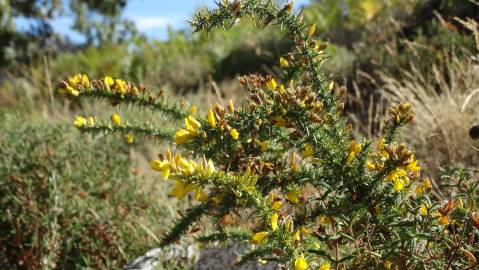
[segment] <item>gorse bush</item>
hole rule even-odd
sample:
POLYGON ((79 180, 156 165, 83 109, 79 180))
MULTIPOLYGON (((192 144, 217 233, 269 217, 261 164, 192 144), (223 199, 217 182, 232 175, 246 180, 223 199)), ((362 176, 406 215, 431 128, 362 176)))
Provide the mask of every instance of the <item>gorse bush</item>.
POLYGON ((122 133, 130 143, 140 137, 171 143, 174 147, 150 162, 152 169, 160 172, 164 179, 176 183, 169 194, 180 199, 188 197, 196 201, 163 237, 161 245, 166 246, 191 233, 198 231, 200 219, 205 218, 217 224, 214 232, 205 232, 196 238, 202 242, 235 241, 250 243, 249 249, 239 258, 238 264, 252 259, 274 261, 296 270, 311 268, 328 269, 473 269, 478 255, 479 217, 477 210, 477 184, 462 170, 451 170, 447 187, 438 187, 434 181, 421 177, 421 168, 412 151, 396 140, 399 129, 414 120, 410 103, 400 104, 389 110, 384 131, 377 141, 353 140, 348 120, 342 115, 344 88, 335 93, 333 83, 324 78, 321 65, 326 56, 323 51, 328 44, 317 42, 315 25, 308 26, 301 14, 292 13, 292 3, 279 7, 270 1, 240 0, 232 2, 222 1, 215 10, 202 10, 190 21, 196 31, 209 31, 216 27, 231 27, 241 18, 248 18, 260 25, 278 25, 296 45, 292 51, 277 61, 284 74, 279 78, 255 75, 241 77, 240 81, 249 92, 243 103, 236 105, 231 102, 223 106, 218 104, 200 116, 195 105, 187 109, 183 101, 172 104, 141 86, 109 77, 91 81, 86 75, 76 75, 68 78, 59 85, 60 92, 69 98, 94 98, 104 100, 113 105, 129 105, 149 109, 173 120, 184 120, 184 125, 175 131, 123 119, 118 113, 111 116, 112 123, 99 122, 93 117, 77 116, 74 124, 83 132, 122 133), (232 226, 224 220, 233 216, 243 217, 246 221, 238 226, 232 226))

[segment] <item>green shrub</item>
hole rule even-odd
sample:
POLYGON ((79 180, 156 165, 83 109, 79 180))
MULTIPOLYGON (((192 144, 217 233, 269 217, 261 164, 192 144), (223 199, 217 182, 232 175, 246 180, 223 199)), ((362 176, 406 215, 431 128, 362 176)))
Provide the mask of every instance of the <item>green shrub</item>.
POLYGON ((152 190, 143 189, 138 178, 130 174, 131 163, 128 149, 114 140, 103 138, 87 138, 78 134, 69 127, 50 124, 22 124, 22 119, 2 114, 0 141, 0 208, 2 212, 0 219, 0 269, 82 269, 86 268, 103 269, 120 267, 127 261, 141 254, 156 243, 151 232, 160 233, 165 222, 157 221, 157 217, 168 216, 166 210, 152 190))

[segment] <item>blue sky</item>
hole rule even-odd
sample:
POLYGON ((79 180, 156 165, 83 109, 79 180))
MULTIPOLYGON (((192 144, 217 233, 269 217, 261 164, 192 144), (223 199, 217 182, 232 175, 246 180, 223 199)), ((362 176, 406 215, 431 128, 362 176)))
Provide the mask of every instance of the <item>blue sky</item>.
MULTIPOLYGON (((134 22, 139 30, 150 38, 162 39, 163 40, 167 38, 167 27, 170 26, 176 30, 184 29, 188 27, 186 20, 191 17, 194 11, 203 6, 213 7, 215 4, 215 0, 130 0, 124 12, 124 17, 134 22)), ((81 37, 70 29, 72 23, 72 19, 68 17, 56 18, 52 23, 55 31, 69 36, 74 41, 81 41, 81 37)), ((294 0, 295 7, 299 7, 308 3, 310 0, 294 0)), ((23 28, 27 28, 28 22, 21 20, 17 20, 18 27, 23 28)))

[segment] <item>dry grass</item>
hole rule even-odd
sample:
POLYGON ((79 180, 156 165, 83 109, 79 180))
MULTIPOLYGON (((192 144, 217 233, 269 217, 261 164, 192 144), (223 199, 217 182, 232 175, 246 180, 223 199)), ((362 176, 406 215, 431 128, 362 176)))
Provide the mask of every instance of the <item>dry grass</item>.
POLYGON ((420 72, 417 67, 418 63, 411 63, 411 72, 403 72, 402 79, 397 79, 388 74, 377 72, 382 83, 377 90, 384 102, 378 102, 362 104, 366 110, 359 115, 353 114, 354 122, 359 123, 359 119, 367 119, 367 125, 357 125, 362 133, 366 133, 371 137, 381 124, 381 117, 384 113, 384 104, 396 104, 400 102, 409 102, 413 105, 415 116, 415 124, 403 130, 401 135, 405 141, 415 149, 417 157, 422 161, 427 173, 432 176, 438 176, 439 172, 438 168, 454 164, 462 164, 469 167, 476 167, 479 160, 478 150, 474 146, 475 142, 468 135, 469 128, 479 122, 479 24, 471 20, 460 22, 471 30, 476 40, 478 51, 472 52, 470 58, 461 58, 449 53, 444 53, 447 57, 445 61, 432 66, 428 73, 420 72))

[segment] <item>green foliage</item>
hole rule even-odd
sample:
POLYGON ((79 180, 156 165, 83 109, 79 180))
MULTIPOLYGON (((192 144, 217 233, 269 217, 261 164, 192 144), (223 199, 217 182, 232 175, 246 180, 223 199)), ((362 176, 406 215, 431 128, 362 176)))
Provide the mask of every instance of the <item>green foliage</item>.
POLYGON ((152 190, 148 191, 142 188, 139 178, 130 174, 131 163, 127 149, 121 144, 108 138, 88 138, 81 136, 70 128, 52 124, 21 124, 22 119, 6 114, 2 114, 0 141, 0 208, 2 212, 0 219, 0 269, 107 269, 118 268, 155 245, 155 239, 150 236, 151 232, 161 231, 164 224, 155 217, 167 215, 166 209, 159 203, 158 198, 152 190), (143 230, 146 226, 151 231, 143 230))
MULTIPOLYGON (((374 148, 371 140, 356 141, 352 138, 351 129, 342 113, 344 106, 342 92, 336 93, 332 82, 325 79, 322 68, 326 56, 323 51, 328 45, 317 40, 316 28, 305 23, 302 15, 293 13, 291 4, 279 7, 271 1, 246 0, 218 3, 216 10, 201 10, 190 22, 196 31, 210 31, 216 27, 230 28, 240 19, 248 18, 258 25, 280 25, 284 34, 295 44, 291 51, 279 60, 281 71, 278 79, 256 75, 244 76, 240 80, 249 93, 240 107, 236 107, 231 101, 224 106, 218 104, 209 109, 205 117, 196 117, 196 109, 190 110, 183 127, 178 128, 172 140, 175 154, 169 149, 150 163, 152 169, 162 173, 164 178, 173 180, 175 185, 169 194, 180 199, 187 197, 199 201, 187 210, 164 236, 162 245, 167 245, 193 232, 202 217, 214 222, 216 231, 197 238, 204 241, 221 240, 242 241, 250 247, 239 259, 239 263, 252 259, 276 261, 296 270, 311 268, 330 269, 461 269, 474 266, 478 255, 477 240, 479 236, 478 183, 462 171, 453 171, 447 187, 434 185, 434 181, 420 178, 421 168, 412 151, 397 141, 399 129, 413 120, 411 105, 406 103, 391 108, 385 121, 385 127, 374 148), (237 228, 223 221, 232 216, 247 220, 237 228)), ((62 82, 59 91, 72 100, 78 97, 97 97, 100 92, 105 97, 117 97, 114 104, 137 104, 144 96, 134 84, 108 78, 92 81, 85 75, 75 75, 62 82)), ((87 132, 103 125, 79 116, 74 123, 81 130, 87 132)), ((114 113, 111 128, 134 134, 135 130, 114 113)), ((158 131, 158 127, 150 127, 151 136, 158 131)))

